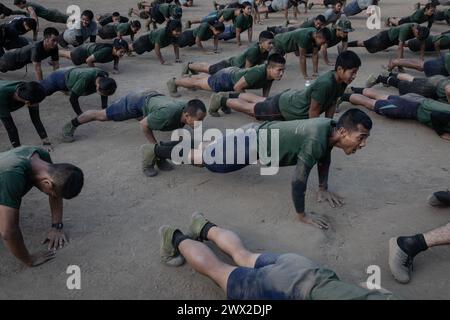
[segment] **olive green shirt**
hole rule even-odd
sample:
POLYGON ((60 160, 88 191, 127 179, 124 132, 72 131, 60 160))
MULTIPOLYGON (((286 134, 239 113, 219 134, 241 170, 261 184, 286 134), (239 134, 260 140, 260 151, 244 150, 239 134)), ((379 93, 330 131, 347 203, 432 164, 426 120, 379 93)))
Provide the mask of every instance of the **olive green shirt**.
POLYGON ((399 26, 390 28, 388 32, 389 40, 394 41, 404 42, 415 37, 412 30, 413 26, 414 26, 418 25, 415 23, 407 23, 399 26))
POLYGON ((240 68, 245 68, 246 62, 247 60, 254 66, 264 63, 268 56, 268 52, 263 53, 261 50, 259 43, 256 43, 251 46, 247 49, 241 55, 233 57, 228 60, 231 65, 240 68))
POLYGON ((70 91, 72 93, 78 96, 86 96, 97 92, 96 83, 96 79, 99 77, 108 77, 108 73, 99 68, 95 67, 94 68, 88 67, 76 67, 67 71, 65 75, 65 80, 66 86, 70 91))
POLYGON ((186 105, 186 101, 180 101, 172 99, 166 96, 161 95, 161 96, 150 97, 146 102, 143 109, 144 116, 147 117, 147 122, 148 128, 153 130, 166 131, 171 131, 180 128, 184 127, 184 123, 181 122, 182 113, 186 105))
POLYGON ((289 32, 279 34, 275 36, 274 40, 274 44, 276 48, 281 49, 286 53, 294 52, 301 48, 311 51, 315 45, 315 41, 314 40, 313 35, 317 30, 314 28, 306 28, 304 29, 299 29, 289 32))
POLYGON ((13 97, 16 91, 17 87, 22 81, 16 81, 0 80, 0 118, 5 118, 10 116, 10 113, 19 109, 24 106, 25 103, 14 100, 13 97))
POLYGON ((243 77, 248 85, 247 89, 256 89, 265 88, 272 80, 269 81, 267 78, 267 67, 266 63, 261 65, 256 66, 246 69, 234 68, 231 75, 234 85, 243 77))
POLYGON ((150 42, 154 45, 158 44, 162 48, 166 47, 173 43, 173 39, 167 35, 165 28, 161 28, 156 30, 151 31, 148 35, 150 42))

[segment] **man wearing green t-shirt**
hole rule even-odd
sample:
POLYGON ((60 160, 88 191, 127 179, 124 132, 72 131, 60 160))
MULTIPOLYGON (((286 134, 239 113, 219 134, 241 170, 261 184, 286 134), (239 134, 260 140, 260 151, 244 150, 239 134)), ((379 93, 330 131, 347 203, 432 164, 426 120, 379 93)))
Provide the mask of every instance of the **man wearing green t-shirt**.
POLYGON ((331 36, 329 29, 325 28, 318 30, 314 28, 307 28, 305 29, 300 29, 276 35, 274 39, 274 47, 282 54, 286 54, 292 52, 299 56, 300 70, 305 79, 312 79, 318 76, 318 54, 319 48, 330 40, 331 36), (313 53, 312 59, 313 63, 313 74, 310 78, 307 73, 306 60, 306 56, 309 51, 313 53))
POLYGON ((415 23, 407 23, 405 24, 382 31, 365 41, 352 41, 348 43, 348 47, 365 47, 369 53, 374 53, 382 51, 396 45, 398 46, 398 51, 397 58, 403 58, 405 43, 409 40, 414 38, 421 42, 420 56, 423 58, 425 49, 425 41, 429 35, 429 28, 421 26, 415 23))
POLYGON ((108 100, 108 96, 112 95, 116 92, 117 85, 114 79, 110 78, 108 73, 99 68, 81 67, 70 67, 59 70, 52 73, 40 83, 45 89, 47 97, 59 91, 66 92, 70 92, 70 102, 74 112, 78 115, 82 113, 78 99, 82 96, 87 96, 97 92, 101 97, 101 103, 103 109, 107 107, 108 100))
POLYGON ((219 40, 225 40, 225 41, 236 38, 238 46, 242 46, 241 37, 241 33, 247 30, 248 34, 248 40, 250 44, 252 42, 253 28, 252 4, 248 2, 245 2, 242 4, 243 8, 240 13, 233 21, 233 25, 226 26, 225 31, 219 36, 219 40))
MULTIPOLYGON (((437 35, 430 35, 425 41, 425 52, 436 52, 437 56, 441 56, 441 50, 450 49, 450 33, 445 33, 437 35)), ((411 51, 416 52, 420 50, 421 46, 421 42, 416 39, 411 39, 413 40, 408 41, 406 45, 411 51)))
POLYGON ((204 74, 178 79, 174 78, 170 79, 167 84, 171 96, 176 97, 182 96, 176 89, 179 87, 194 89, 198 89, 217 92, 228 91, 243 92, 247 89, 262 89, 264 96, 268 96, 273 81, 281 79, 284 73, 286 60, 279 54, 272 54, 269 58, 267 64, 260 65, 247 69, 241 69, 234 67, 225 68, 212 75, 204 74))
POLYGON ((69 164, 53 164, 48 152, 36 147, 28 147, 24 146, 0 154, 0 235, 6 248, 19 260, 30 267, 38 266, 55 257, 55 251, 63 247, 67 242, 63 227, 63 199, 72 199, 80 193, 84 181, 83 172, 76 166, 69 164), (48 195, 51 213, 51 228, 47 235, 45 242, 49 242, 47 251, 31 255, 26 248, 19 224, 20 207, 23 197, 34 187, 48 195))
POLYGON ((428 3, 424 8, 416 10, 413 14, 407 17, 402 18, 392 17, 388 17, 386 23, 387 26, 398 26, 407 23, 415 23, 420 24, 428 22, 427 28, 431 29, 433 23, 433 19, 436 9, 436 5, 432 3, 428 3))
POLYGON ((182 75, 187 75, 190 73, 194 74, 202 72, 212 75, 221 70, 230 67, 236 67, 241 69, 245 68, 245 69, 265 63, 269 54, 273 47, 273 39, 274 37, 272 33, 268 31, 262 31, 259 36, 259 42, 251 46, 242 53, 241 55, 232 57, 214 64, 203 62, 190 62, 186 63, 183 69, 182 75))
POLYGON ((334 71, 328 71, 320 76, 308 87, 302 90, 298 90, 290 89, 271 97, 267 98, 261 97, 250 93, 234 94, 219 93, 211 96, 209 112, 212 116, 219 116, 218 112, 220 108, 230 108, 236 111, 244 113, 261 121, 294 120, 319 117, 323 112, 327 118, 333 118, 335 112, 337 99, 341 97, 347 86, 354 80, 361 65, 361 61, 357 55, 351 51, 344 51, 337 58, 334 71))
POLYGON ((225 29, 225 25, 221 22, 216 22, 212 24, 207 22, 203 22, 200 26, 194 29, 190 29, 186 30, 182 33, 178 39, 177 44, 181 48, 188 46, 192 46, 196 44, 201 51, 206 54, 210 54, 203 46, 202 41, 206 41, 212 39, 214 40, 214 49, 213 53, 218 53, 218 48, 219 36, 225 29))
MULTIPOLYGON (((75 141, 74 136, 75 131, 80 125, 94 121, 123 121, 131 119, 138 119, 143 118, 140 122, 140 126, 144 134, 151 146, 159 144, 154 135, 153 130, 164 131, 172 131, 183 127, 186 125, 193 128, 196 121, 203 121, 206 115, 206 107, 200 100, 196 99, 185 101, 175 100, 170 98, 155 91, 145 91, 137 93, 133 92, 126 95, 113 103, 105 109, 101 110, 88 110, 84 112, 64 125, 62 134, 64 142, 71 142, 75 141)), ((170 164, 163 160, 158 160, 154 162, 143 162, 143 170, 146 176, 153 176, 158 173, 154 168, 155 163, 161 171, 170 169, 170 164)), ((146 152, 147 148, 143 148, 143 152, 146 152)))
POLYGON ((122 23, 111 23, 104 26, 99 29, 98 32, 99 37, 103 39, 108 39, 121 38, 125 36, 130 36, 131 41, 134 42, 134 36, 138 33, 141 28, 141 24, 138 20, 122 23))
POLYGON ((446 140, 450 140, 450 104, 441 102, 415 94, 408 94, 400 96, 393 95, 389 95, 371 88, 353 88, 352 89, 354 93, 344 94, 342 98, 343 101, 348 101, 356 105, 361 105, 381 115, 394 119, 413 119, 431 128, 442 138, 446 140))
POLYGON ((261 124, 249 124, 228 136, 217 137, 214 142, 205 147, 198 150, 185 149, 187 142, 182 142, 182 147, 175 145, 168 145, 155 148, 152 157, 171 159, 175 156, 180 156, 186 164, 202 164, 209 170, 216 173, 227 173, 240 170, 249 165, 254 164, 257 159, 264 159, 263 164, 277 167, 296 166, 292 183, 292 196, 297 214, 300 221, 326 230, 330 226, 324 217, 305 211, 305 194, 309 175, 312 168, 317 164, 319 176, 319 190, 318 197, 319 201, 328 201, 332 207, 341 206, 343 202, 341 197, 328 190, 328 174, 331 161, 331 153, 333 146, 342 149, 347 155, 351 155, 366 145, 366 141, 372 127, 372 121, 364 112, 357 109, 352 109, 345 112, 336 124, 334 120, 327 118, 319 118, 303 120, 265 122, 261 124), (278 152, 278 157, 272 154, 275 147, 278 152), (277 158, 267 159, 267 155, 277 158), (231 153, 235 156, 229 159, 231 153), (271 135, 278 136, 278 140, 271 135), (264 146, 264 150, 260 150, 261 146, 264 146))

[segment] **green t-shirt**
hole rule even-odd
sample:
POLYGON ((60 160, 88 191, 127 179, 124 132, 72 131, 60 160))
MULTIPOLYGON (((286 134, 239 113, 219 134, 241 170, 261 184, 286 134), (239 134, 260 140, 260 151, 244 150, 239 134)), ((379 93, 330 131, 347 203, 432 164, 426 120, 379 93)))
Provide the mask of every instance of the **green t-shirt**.
POLYGON ((110 62, 114 60, 114 57, 112 52, 113 50, 113 46, 112 44, 102 43, 89 43, 81 45, 85 48, 88 57, 92 55, 95 57, 95 61, 101 63, 106 63, 110 62))
POLYGON ((236 68, 233 69, 231 77, 234 85, 235 85, 243 76, 248 85, 247 89, 258 89, 266 87, 271 81, 267 80, 267 69, 266 71, 267 65, 263 64, 246 69, 242 69, 236 68))
MULTIPOLYGON (((417 111, 417 120, 423 124, 427 125, 429 127, 433 128, 431 120, 431 112, 441 112, 450 114, 450 104, 445 103, 441 102, 431 99, 424 99, 420 104, 417 111)), ((444 130, 446 133, 450 133, 450 123, 448 123, 444 130)))
POLYGON ((426 15, 425 14, 425 9, 423 8, 418 10, 417 10, 410 16, 410 20, 411 22, 420 24, 430 20, 430 17, 426 15))
POLYGON ((304 29, 300 29, 276 35, 274 39, 274 43, 276 48, 281 49, 285 52, 288 53, 297 51, 299 48, 303 48, 309 51, 313 49, 315 42, 313 38, 313 34, 317 31, 315 28, 306 28, 304 29))
POLYGON ((336 101, 344 92, 347 86, 344 82, 340 84, 336 82, 335 71, 328 71, 320 76, 308 87, 302 90, 297 90, 291 89, 281 94, 279 102, 279 106, 281 113, 286 120, 309 119, 309 111, 312 99, 319 103, 321 108, 320 113, 326 112, 329 108, 333 107, 336 101))
POLYGON ((97 77, 108 77, 108 73, 99 68, 83 67, 76 67, 71 69, 66 73, 65 78, 66 87, 73 93, 78 96, 86 96, 94 93, 97 91, 96 86, 96 81, 97 77))
POLYGON ((450 34, 440 34, 442 35, 437 35, 431 36, 431 39, 433 44, 439 41, 440 47, 442 49, 446 49, 450 48, 450 34))
POLYGON ((235 9, 233 8, 228 8, 230 9, 226 9, 219 11, 218 15, 218 19, 221 19, 219 18, 223 17, 225 22, 226 21, 234 20, 236 16, 235 15, 235 9))
POLYGON ((172 38, 168 36, 166 31, 164 27, 160 29, 154 30, 149 33, 148 36, 150 40, 150 42, 154 45, 158 44, 162 48, 166 47, 173 43, 173 42, 172 38))
POLYGON ((162 15, 166 18, 169 18, 173 10, 171 7, 175 6, 170 4, 164 3, 159 5, 159 10, 162 15))
POLYGON ((66 23, 69 17, 68 15, 61 12, 55 9, 48 9, 39 4, 32 2, 28 2, 27 0, 27 7, 32 7, 34 10, 37 16, 49 21, 59 23, 66 23))
POLYGON ((450 75, 450 53, 445 53, 444 56, 444 62, 445 68, 450 75))
POLYGON ((242 32, 251 28, 252 28, 253 24, 253 17, 251 16, 246 16, 243 14, 238 15, 235 20, 233 25, 235 29, 239 28, 241 31, 242 32))
POLYGON ((268 52, 264 53, 261 52, 261 49, 259 43, 256 43, 244 51, 241 55, 233 57, 228 60, 231 65, 240 68, 245 68, 246 63, 246 59, 247 60, 254 66, 264 63, 268 56, 268 52))
POLYGON ((388 32, 389 39, 392 41, 400 41, 404 42, 410 39, 414 38, 414 33, 413 35, 412 27, 418 25, 415 23, 407 23, 399 26, 390 28, 388 32))
POLYGON ((263 123, 258 129, 257 135, 258 139, 258 145, 260 145, 262 139, 266 139, 267 147, 267 154, 271 156, 271 131, 275 129, 279 129, 279 166, 291 166, 296 165, 298 160, 301 160, 307 167, 312 168, 318 162, 327 157, 330 151, 329 140, 334 122, 332 119, 324 118, 313 118, 315 119, 284 121, 275 121, 263 123), (259 133, 261 129, 267 129, 267 135, 259 133))
POLYGON ((340 43, 341 42, 347 42, 348 40, 348 36, 344 38, 341 38, 337 36, 337 29, 333 27, 328 27, 328 28, 330 31, 331 37, 329 42, 328 40, 328 46, 329 48, 334 46, 340 43))
POLYGON ((115 25, 115 29, 116 33, 121 33, 121 35, 127 36, 132 34, 133 33, 131 28, 131 24, 129 23, 120 23, 115 25))
POLYGON ((9 117, 11 112, 15 111, 24 106, 24 103, 16 101, 12 98, 15 92, 17 87, 22 81, 16 81, 0 80, 0 118, 9 117))
POLYGON ((311 19, 308 19, 300 25, 300 28, 315 28, 314 18, 309 18, 311 19))
POLYGON ((194 29, 193 28, 193 33, 194 37, 198 37, 201 41, 206 41, 214 37, 214 34, 210 27, 210 24, 206 22, 203 22, 200 26, 194 29))
POLYGON ((0 204, 11 208, 18 209, 20 208, 22 198, 34 186, 30 177, 31 171, 31 167, 30 158, 34 153, 38 153, 41 159, 47 162, 52 163, 49 153, 37 147, 22 146, 0 154, 0 204))
POLYGON ((147 117, 147 124, 149 128, 153 130, 168 131, 176 130, 176 129, 184 127, 184 123, 181 122, 181 118, 186 102, 172 99, 166 96, 161 95, 149 98, 146 102, 143 109, 144 116, 147 117))

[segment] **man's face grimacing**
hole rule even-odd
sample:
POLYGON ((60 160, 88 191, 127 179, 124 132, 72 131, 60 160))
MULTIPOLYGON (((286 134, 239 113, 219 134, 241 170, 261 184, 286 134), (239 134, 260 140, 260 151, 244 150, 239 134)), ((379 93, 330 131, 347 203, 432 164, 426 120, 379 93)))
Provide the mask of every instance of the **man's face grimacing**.
POLYGON ((324 25, 322 21, 318 19, 315 19, 314 21, 314 25, 317 30, 318 30, 322 29, 324 25))
POLYGON ((195 128, 196 121, 198 125, 201 122, 199 121, 203 121, 207 114, 201 111, 197 111, 197 115, 193 116, 186 112, 185 115, 185 124, 192 128, 195 128))
POLYGON ((262 49, 266 52, 270 52, 273 48, 274 44, 274 40, 272 39, 267 39, 263 41, 262 40, 261 45, 262 49))
POLYGON ((51 50, 55 49, 58 45, 58 36, 52 35, 48 38, 45 38, 44 41, 44 45, 45 49, 50 50, 51 50))
POLYGON ((88 17, 83 15, 82 17, 81 15, 81 23, 82 27, 86 27, 84 28, 88 27, 91 22, 91 21, 88 17))
POLYGON ((338 76, 344 83, 348 85, 352 82, 353 82, 357 75, 359 68, 345 69, 339 66, 336 72, 338 76))
POLYGON ((370 131, 360 124, 359 123, 356 130, 349 130, 342 127, 338 129, 339 139, 339 143, 336 145, 339 147, 348 155, 354 154, 358 150, 362 148, 366 145, 366 140, 370 135, 370 131))
POLYGON ((267 78, 270 80, 281 80, 282 77, 285 71, 285 64, 275 63, 270 63, 267 68, 267 78))

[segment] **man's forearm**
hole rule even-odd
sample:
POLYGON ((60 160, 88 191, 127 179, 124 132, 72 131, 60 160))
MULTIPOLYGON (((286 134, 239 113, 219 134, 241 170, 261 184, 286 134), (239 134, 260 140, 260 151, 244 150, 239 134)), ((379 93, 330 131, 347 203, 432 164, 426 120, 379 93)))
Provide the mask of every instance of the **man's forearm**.
POLYGON ((30 255, 24 243, 23 237, 20 229, 16 228, 7 234, 9 235, 3 236, 3 240, 6 247, 15 257, 30 267, 32 264, 32 260, 30 255))
POLYGON ((301 54, 300 55, 300 59, 299 57, 300 65, 300 70, 302 74, 304 77, 305 79, 308 75, 307 73, 306 60, 306 56, 305 56, 301 54))
POLYGON ((41 65, 40 63, 36 63, 35 65, 35 69, 36 77, 37 81, 42 81, 43 79, 43 75, 41 65))
POLYGON ((318 170, 319 184, 319 189, 322 190, 327 190, 328 188, 328 181, 330 162, 330 158, 327 158, 326 160, 320 163, 319 162, 317 166, 318 170))
POLYGON ((57 198, 49 196, 49 201, 51 212, 52 220, 52 224, 56 224, 64 222, 63 221, 63 200, 61 197, 57 198))

